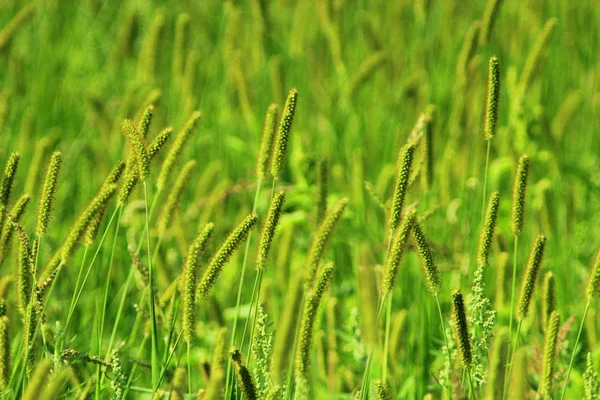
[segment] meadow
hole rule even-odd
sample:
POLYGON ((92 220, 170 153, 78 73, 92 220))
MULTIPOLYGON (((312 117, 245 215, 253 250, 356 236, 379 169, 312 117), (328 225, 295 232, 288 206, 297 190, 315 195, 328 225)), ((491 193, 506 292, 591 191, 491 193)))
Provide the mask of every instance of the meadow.
POLYGON ((600 8, 595 0, 466 1, 400 0, 100 1, 0 1, 0 398, 5 399, 394 399, 453 400, 600 399, 600 345, 600 152, 600 65, 594 52, 600 47, 600 8))

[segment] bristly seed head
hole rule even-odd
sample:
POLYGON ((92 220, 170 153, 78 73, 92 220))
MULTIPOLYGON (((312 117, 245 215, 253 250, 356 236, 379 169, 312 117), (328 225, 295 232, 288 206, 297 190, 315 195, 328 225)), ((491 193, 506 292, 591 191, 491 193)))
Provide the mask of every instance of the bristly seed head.
POLYGON ((131 120, 125 119, 122 124, 122 131, 135 155, 140 179, 143 181, 150 175, 150 159, 145 145, 144 140, 139 131, 136 130, 131 120))
POLYGON ((382 292, 384 295, 392 292, 395 284, 395 282, 400 264, 407 242, 416 219, 416 211, 412 208, 404 216, 394 239, 392 248, 384 271, 382 292))
POLYGON ((408 187, 414 155, 415 147, 414 145, 406 145, 402 148, 398 162, 398 169, 390 214, 390 223, 389 221, 390 228, 393 232, 398 226, 402 215, 402 211, 408 187))
MULTIPOLYGON (((0 205, 8 206, 10 200, 10 196, 19 161, 20 159, 20 154, 17 152, 13 152, 9 157, 6 164, 4 172, 4 176, 2 181, 0 185, 0 205)), ((0 221, 0 225, 1 223, 4 221, 0 221)))
POLYGON ((514 184, 513 188, 512 209, 511 228, 512 232, 515 236, 519 236, 522 231, 524 218, 525 202, 527 182, 529 167, 529 159, 527 155, 524 155, 520 157, 516 171, 514 184))
POLYGON ((490 140, 495 135, 498 118, 498 108, 500 92, 500 68, 498 58, 494 56, 489 60, 488 77, 488 85, 487 102, 485 122, 485 139, 490 140))
POLYGON ((542 290, 542 326, 544 330, 546 329, 551 313, 556 310, 556 303, 555 282, 553 274, 550 270, 545 274, 542 290))
POLYGON ((415 217, 415 219, 412 230, 412 235, 415 246, 420 259, 421 268, 424 274, 428 289, 432 294, 436 294, 441 284, 439 273, 439 271, 435 263, 434 256, 418 222, 415 217))
POLYGON ((518 320, 522 320, 527 316, 535 287, 536 282, 543 256, 546 240, 545 236, 541 235, 538 235, 534 243, 529 257, 526 271, 523 280, 518 304, 517 317, 518 320))
POLYGON ((586 294, 588 299, 592 299, 596 297, 600 291, 600 248, 597 252, 595 257, 593 261, 592 269, 589 276, 586 288, 586 294))
POLYGON ((270 251, 272 242, 282 213, 285 200, 285 192, 281 190, 274 195, 270 205, 265 226, 264 227, 261 235, 258 253, 256 263, 257 270, 261 270, 265 267, 270 251))
POLYGON ((272 158, 271 173, 275 178, 279 177, 284 168, 284 163, 288 145, 293 120, 295 113, 298 94, 297 90, 295 88, 290 90, 284 107, 279 126, 272 158))
POLYGON ((267 173, 269 163, 271 160, 273 152, 273 147, 277 125, 277 120, 278 106, 275 104, 271 104, 267 110, 264 123, 264 127, 257 165, 257 176, 260 180, 265 177, 267 173))
POLYGON ((493 237, 497 219, 500 199, 498 192, 492 192, 489 199, 486 212, 484 224, 481 231, 478 248, 477 259, 479 265, 485 266, 489 265, 489 254, 493 237))
POLYGON ((540 393, 544 399, 552 397, 553 392, 552 387, 552 383, 554 376, 556 361, 556 355, 557 339, 560 326, 560 316, 557 311, 553 311, 546 329, 544 348, 544 353, 542 371, 540 378, 540 384, 539 389, 540 393))
POLYGON ((468 367, 472 364, 472 358, 471 347, 464 301, 462 293, 457 289, 452 292, 452 303, 453 325, 455 336, 458 344, 459 354, 464 365, 468 367))
POLYGON ((40 237, 44 236, 47 230, 51 216, 55 194, 57 189, 59 175, 62 163, 62 156, 61 152, 57 151, 52 154, 51 160, 48 166, 42 192, 42 196, 38 208, 38 215, 36 225, 36 235, 40 237))

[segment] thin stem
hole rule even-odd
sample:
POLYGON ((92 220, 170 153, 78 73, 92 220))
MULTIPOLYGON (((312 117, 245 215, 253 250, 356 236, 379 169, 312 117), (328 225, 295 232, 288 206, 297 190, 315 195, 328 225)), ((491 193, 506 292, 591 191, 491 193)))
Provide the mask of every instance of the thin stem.
MULTIPOLYGON (((503 395, 505 400, 508 393, 508 391, 509 381, 512 369, 512 364, 513 364, 520 333, 522 324, 522 320, 519 320, 518 327, 517 325, 517 330, 512 353, 509 363, 507 364, 508 370, 507 369, 507 374, 505 377, 504 395, 503 395)), ((509 348, 510 346, 510 341, 509 343, 509 348)))
POLYGON ((567 387, 569 382, 570 374, 576 353, 577 348, 584 325, 586 318, 588 312, 591 304, 591 298, 588 298, 580 325, 574 346, 572 355, 570 361, 565 380, 563 384, 563 390, 561 396, 561 400, 565 398, 567 387))
MULTIPOLYGON (((518 237, 516 234, 514 237, 513 266, 512 282, 511 295, 510 311, 509 328, 509 340, 507 348, 507 360, 510 356, 510 351, 512 336, 513 317, 514 313, 515 303, 516 277, 517 268, 518 248, 518 237)), ((511 363, 506 365, 505 372, 505 377, 503 393, 503 399, 506 399, 508 387, 509 374, 510 374, 511 363)))
POLYGON ((388 362, 389 354, 389 347, 390 331, 391 319, 392 303, 393 293, 390 293, 388 302, 387 307, 386 321, 385 328, 385 335, 383 355, 382 362, 383 367, 382 374, 382 380, 384 384, 386 383, 388 362))
POLYGON ((160 378, 158 364, 158 342, 156 320, 154 292, 153 286, 154 284, 153 278, 152 255, 150 244, 149 223, 148 197, 147 192, 147 185, 145 181, 143 184, 144 190, 145 213, 146 221, 146 238, 148 259, 149 281, 149 289, 150 293, 149 298, 149 304, 151 316, 151 340, 152 344, 151 351, 152 373, 152 379, 153 387, 157 387, 160 378))
MULTIPOLYGON (((252 232, 249 232, 246 242, 240 278, 237 295, 234 320, 232 330, 232 334, 230 343, 230 347, 234 346, 240 311, 245 272, 247 264, 252 232)), ((229 398, 230 393, 230 389, 232 366, 231 360, 228 358, 227 365, 228 363, 226 383, 226 394, 225 399, 229 398)), ((262 178, 258 178, 253 204, 252 210, 253 214, 256 210, 261 188, 262 178)))
MULTIPOLYGON (((441 329, 443 334, 445 346, 447 351, 448 360, 450 367, 452 366, 452 362, 450 350, 448 343, 445 327, 444 329, 444 321, 438 296, 437 291, 434 295, 436 302, 439 316, 441 325, 441 329)), ((452 385, 450 382, 449 388, 450 394, 450 398, 452 398, 452 385)), ((443 389, 448 390, 446 387, 443 389)))
POLYGON ((192 393, 191 374, 191 365, 190 348, 190 344, 191 343, 187 342, 187 362, 188 382, 188 393, 192 393))

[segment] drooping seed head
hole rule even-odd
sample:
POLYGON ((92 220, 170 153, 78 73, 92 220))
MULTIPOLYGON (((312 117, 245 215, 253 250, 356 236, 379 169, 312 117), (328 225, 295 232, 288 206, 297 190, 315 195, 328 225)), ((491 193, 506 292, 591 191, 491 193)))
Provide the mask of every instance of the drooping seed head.
POLYGON ((553 389, 552 384, 555 372, 557 339, 560 326, 560 316, 557 310, 552 312, 546 331, 544 346, 544 353, 542 369, 542 373, 540 377, 540 387, 539 385, 540 394, 545 398, 550 398, 553 393, 553 389))
POLYGON ((592 299, 596 297, 600 291, 600 250, 598 250, 595 257, 593 261, 592 268, 588 280, 586 288, 586 294, 588 299, 592 299))
POLYGON ((145 180, 150 175, 150 159, 141 134, 135 128, 131 120, 125 119, 122 124, 122 131, 135 155, 139 176, 141 180, 145 180))
POLYGON ((184 338, 188 344, 192 342, 195 323, 195 318, 196 290, 198 274, 200 267, 200 257, 205 249, 214 229, 214 224, 208 223, 192 243, 189 247, 183 273, 184 277, 183 284, 182 304, 183 314, 182 327, 184 338))
POLYGON ((199 293, 204 297, 208 296, 212 287, 221 273, 223 267, 230 259, 234 252, 247 237, 249 233, 254 227, 258 220, 257 214, 250 214, 234 229, 222 244, 211 259, 207 268, 201 279, 198 288, 199 293))
POLYGON ((317 272, 318 266, 325 250, 325 248, 330 239, 337 224, 344 212, 349 202, 347 198, 341 198, 327 214, 317 231, 310 248, 307 260, 307 267, 308 271, 306 284, 310 287, 312 285, 317 272))
POLYGON ((273 147, 277 125, 277 120, 278 106, 275 104, 271 104, 267 110, 264 123, 264 128, 261 143, 259 155, 257 162, 257 177, 261 179, 265 177, 267 173, 269 164, 271 160, 273 152, 273 147))
POLYGON ((498 108, 500 92, 500 68, 498 58, 494 56, 490 58, 488 70, 488 84, 487 101, 485 123, 485 139, 490 140, 495 135, 498 118, 498 108))
POLYGON ((398 162, 398 169, 392 201, 389 224, 391 231, 395 230, 400 222, 403 207, 408 187, 414 155, 415 147, 414 145, 407 145, 402 148, 398 162))
POLYGON ((38 208, 38 214, 36 224, 36 235, 40 237, 44 236, 47 230, 51 217, 53 205, 58 183, 58 179, 62 163, 62 155, 60 151, 55 151, 52 156, 48 166, 41 195, 41 199, 38 208))
POLYGON ((415 217, 415 220, 412 229, 412 236, 420 261, 421 270, 423 271, 428 289, 433 294, 437 293, 441 283, 438 269, 435 263, 434 256, 418 222, 415 217))
POLYGON ((384 295, 392 292, 394 287, 401 260, 413 226, 416 219, 416 211, 411 208, 405 215, 395 236, 390 254, 384 271, 382 292, 384 295))
POLYGON ((546 238, 542 235, 538 235, 532 247, 528 261, 527 266, 521 287, 520 295, 518 303, 517 318, 520 320, 524 319, 528 313, 535 286, 542 260, 545 246, 546 238))
POLYGON ((272 158, 271 173, 275 178, 279 177, 283 170, 290 134, 295 113, 298 93, 295 88, 290 90, 284 107, 279 125, 272 158))
POLYGON ((273 197, 268 212, 266 222, 261 235, 256 263, 257 270, 261 270, 265 267, 270 251, 272 243, 282 212, 285 199, 285 193, 283 190, 277 192, 273 197))
POLYGON ((556 310, 556 305, 555 282, 553 273, 550 271, 545 274, 542 290, 542 325, 544 330, 546 329, 551 313, 556 310))
POLYGON ((513 189, 512 208, 511 227, 512 233, 516 236, 520 235, 522 231, 524 218, 527 181, 529 166, 529 159, 527 155, 524 155, 520 157, 516 171, 513 189))
POLYGON ((10 155, 5 167, 4 174, 2 181, 0 185, 0 205, 8 206, 10 200, 10 196, 19 161, 20 159, 20 154, 17 152, 15 152, 10 155))
POLYGON ((488 201, 485 218, 484 225, 482 228, 480 235, 477 256, 477 260, 479 265, 485 266, 489 265, 489 254, 493 237, 497 219, 500 199, 498 192, 492 192, 488 201))
POLYGON ((157 186, 160 190, 164 188, 169 175, 180 155, 185 145, 194 131, 200 119, 201 115, 200 111, 194 111, 191 115, 184 126, 181 131, 177 136, 166 157, 163 163, 159 174, 157 178, 157 186))
POLYGON ((453 327, 458 346, 459 353, 462 361, 465 366, 470 367, 472 363, 472 357, 471 346, 464 301, 462 293, 457 289, 452 292, 452 303, 453 327))

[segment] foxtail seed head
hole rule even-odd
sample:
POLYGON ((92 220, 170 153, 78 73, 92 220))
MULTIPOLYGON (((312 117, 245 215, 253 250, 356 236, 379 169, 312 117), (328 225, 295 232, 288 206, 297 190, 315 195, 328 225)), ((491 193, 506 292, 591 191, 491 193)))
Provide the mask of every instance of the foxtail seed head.
POLYGON ((600 291, 600 250, 598 250, 593 262, 592 269, 589 276, 586 288, 586 294, 588 299, 592 299, 597 296, 600 291))
POLYGON ((271 160, 273 151, 273 147, 277 125, 277 120, 278 106, 275 104, 271 104, 267 110, 264 123, 264 127, 257 165, 257 175, 260 180, 265 177, 267 173, 269 163, 271 160))
POLYGON ((257 270, 261 270, 265 267, 270 251, 272 243, 282 212, 285 199, 285 192, 282 190, 273 195, 267 216, 267 220, 261 235, 258 253, 256 263, 257 270))
POLYGON ((295 113, 298 93, 295 88, 289 91, 280 121, 272 158, 271 173, 275 178, 279 177, 283 169, 293 120, 295 113))
MULTIPOLYGON (((17 152, 15 152, 10 155, 5 167, 3 180, 0 185, 0 205, 8 206, 10 200, 10 196, 16 172, 20 158, 20 154, 17 152)), ((4 221, 0 221, 0 225, 1 223, 4 221)))
POLYGON ((479 265, 485 266, 489 265, 489 254, 492 241, 496 224, 499 206, 499 192, 491 192, 486 211, 485 220, 480 235, 478 248, 477 259, 479 265))
POLYGON ((327 214, 317 231, 312 243, 307 260, 308 276, 306 282, 308 286, 312 286, 318 267, 320 261, 326 246, 330 239, 336 226, 348 204, 348 198, 341 198, 327 214))
POLYGON ((62 163, 62 155, 60 151, 55 151, 52 156, 48 166, 41 195, 41 199, 38 208, 38 214, 36 224, 36 235, 40 237, 44 236, 47 230, 51 217, 55 194, 57 189, 58 179, 62 163))
POLYGON ((494 25, 498 11, 500 7, 502 0, 488 0, 484 13, 480 30, 479 35, 479 45, 483 45, 487 43, 494 25))
POLYGON ((523 226, 527 180, 529 168, 529 159, 527 155, 524 155, 520 157, 516 171, 513 189, 512 208, 511 227, 512 232, 515 236, 519 236, 522 231, 523 226))
POLYGON ((48 376, 50 376, 52 365, 53 367, 53 359, 46 357, 41 360, 34 370, 23 396, 23 400, 38 400, 43 393, 45 385, 47 384, 48 376))
POLYGON ((385 382, 381 380, 378 380, 374 382, 376 398, 378 400, 392 400, 392 398, 390 394, 389 385, 385 382))
POLYGON ((211 259, 207 268, 201 279, 198 288, 199 293, 205 297, 209 294, 211 289, 221 272, 223 267, 230 259, 234 252, 247 237, 249 233, 254 227, 258 220, 258 216, 255 214, 250 214, 244 219, 226 239, 211 259))
POLYGON ((412 236, 420 261, 421 268, 424 274, 428 289, 433 294, 437 293, 441 283, 438 269, 435 263, 434 256, 418 222, 415 217, 415 219, 412 230, 412 236))
POLYGON ((141 134, 135 128, 131 120, 125 119, 122 124, 122 131, 135 155, 140 179, 144 180, 150 175, 150 159, 141 134))
POLYGON ((454 331, 458 346, 460 356, 464 365, 468 367, 472 364, 472 358, 471 347, 464 301, 462 293, 457 289, 452 292, 452 303, 453 325, 454 331))
POLYGON ((173 214, 178 206, 180 200, 184 189, 187 184, 196 165, 196 160, 189 160, 184 166, 177 177, 172 191, 169 194, 159 222, 158 230, 163 234, 167 231, 172 221, 173 214))
POLYGON ((184 146, 193 132, 199 121, 201 116, 200 111, 194 111, 191 115, 182 129, 176 138, 167 155, 163 163, 159 174, 157 178, 157 186, 160 190, 164 188, 169 175, 174 165, 182 151, 184 146))
POLYGON ((480 22, 475 20, 472 24, 466 34, 458 57, 457 68, 457 72, 458 80, 461 85, 464 85, 468 76, 467 69, 470 62, 477 49, 480 26, 480 22))
POLYGON ((406 244, 410 235, 413 225, 416 219, 416 211, 411 208, 405 215, 396 234, 388 261, 384 272, 382 293, 385 295, 393 291, 394 286, 401 260, 405 250, 406 244))
POLYGON ((230 351, 230 356, 236 368, 236 375, 238 383, 238 386, 244 397, 249 400, 254 400, 258 399, 256 388, 250 372, 243 359, 242 354, 240 350, 234 347, 230 351))
POLYGON ((154 158, 171 136, 173 131, 173 127, 167 127, 162 130, 151 142, 148 147, 148 155, 151 160, 155 159, 154 158))
POLYGON ((550 42, 552 35, 557 23, 557 18, 551 18, 546 22, 533 47, 527 58, 519 83, 521 95, 524 95, 533 82, 543 63, 545 52, 550 42))
POLYGON ((188 344, 192 342, 195 323, 195 319, 196 289, 198 274, 200 266, 200 257, 206 247, 214 229, 214 224, 208 223, 196 238, 191 244, 188 251, 183 273, 184 274, 182 302, 183 314, 183 318, 182 322, 184 338, 188 344))
POLYGON ((30 196, 27 194, 23 194, 17 201, 13 207, 9 215, 9 223, 4 224, 0 238, 0 263, 6 255, 9 248, 10 243, 14 229, 14 225, 10 221, 13 221, 18 223, 24 212, 26 207, 30 200, 30 196))
POLYGON ((227 353, 226 349, 227 329, 223 326, 218 332, 215 340, 211 366, 211 377, 205 393, 204 400, 219 400, 223 398, 222 388, 223 390, 223 381, 226 374, 226 367, 227 353))
POLYGON ((507 356, 509 336, 508 329, 504 328, 499 330, 494 339, 489 360, 488 379, 485 393, 484 400, 494 400, 501 399, 503 394, 507 361, 507 356))
POLYGON ((556 358, 557 337, 560 326, 560 316, 557 311, 553 311, 546 329, 543 360, 542 373, 540 377, 540 385, 539 390, 543 398, 550 398, 552 395, 552 382, 554 377, 556 358))
POLYGON ((498 118, 498 109, 500 90, 500 68, 498 58, 494 56, 490 58, 488 70, 488 84, 487 101, 485 123, 485 139, 490 140, 495 135, 498 118))
POLYGON ((0 390, 6 389, 10 379, 10 353, 9 320, 7 316, 0 316, 0 390))
POLYGON ((149 130, 153 115, 154 107, 153 105, 148 105, 145 109, 139 121, 137 129, 138 133, 140 134, 142 138, 146 138, 149 130))
POLYGON ((402 211, 408 187, 414 155, 415 147, 414 145, 405 145, 402 149, 398 162, 398 169, 390 214, 390 221, 389 223, 391 230, 395 230, 399 223, 402 215, 402 211))
POLYGON ((173 72, 174 78, 179 79, 182 75, 184 71, 185 57, 187 50, 189 40, 190 24, 191 19, 189 14, 182 13, 178 17, 175 29, 175 35, 173 57, 173 72))
POLYGON ((542 325, 544 330, 546 329, 551 313, 556 310, 556 305, 555 282, 553 273, 550 271, 545 274, 542 290, 542 325))
POLYGON ((532 247, 522 284, 518 303, 517 318, 520 320, 524 319, 528 313, 535 286, 542 260, 545 246, 546 238, 542 235, 538 235, 532 247))

